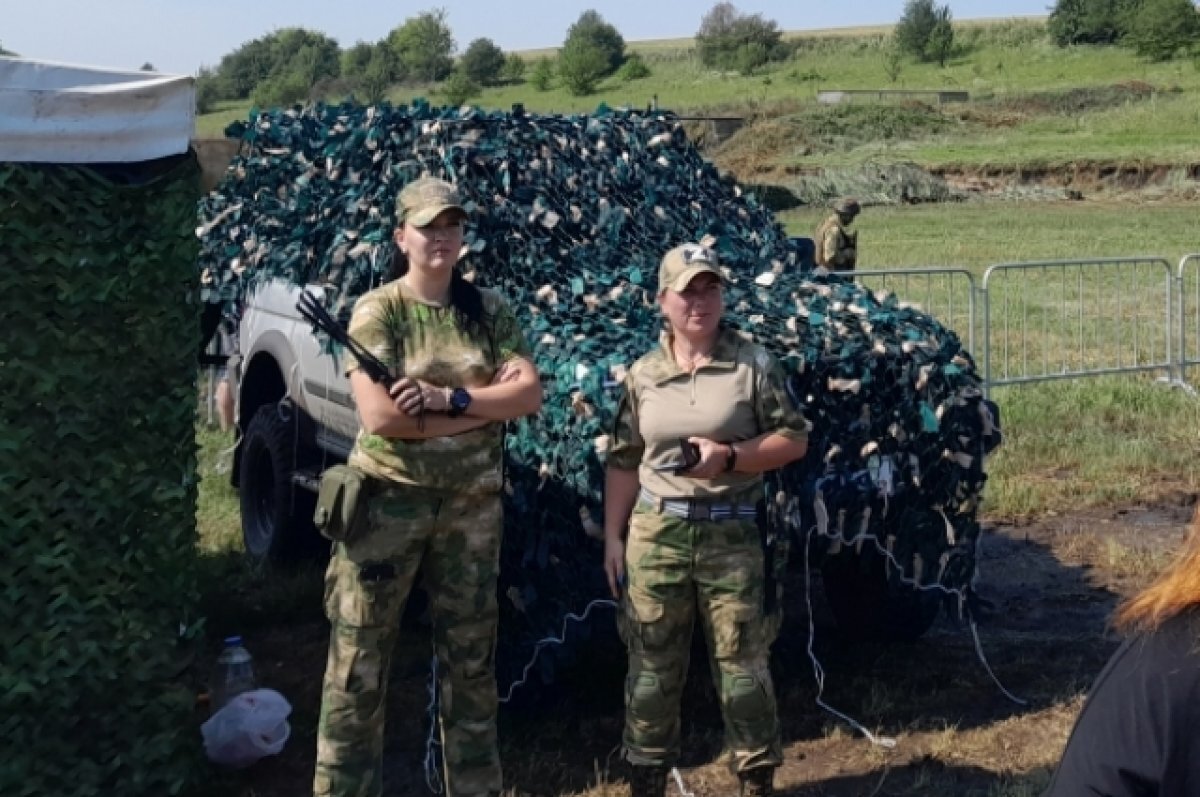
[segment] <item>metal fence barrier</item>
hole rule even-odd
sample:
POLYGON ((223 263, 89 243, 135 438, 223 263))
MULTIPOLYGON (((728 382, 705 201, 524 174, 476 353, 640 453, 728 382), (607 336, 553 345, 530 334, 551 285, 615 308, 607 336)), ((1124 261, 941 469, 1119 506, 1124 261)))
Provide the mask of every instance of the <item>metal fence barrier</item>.
POLYGON ((1173 380, 1180 385, 1186 385, 1187 369, 1191 366, 1200 365, 1200 253, 1184 255, 1179 262, 1176 274, 1177 296, 1176 308, 1178 324, 1178 367, 1173 380))
POLYGON ((913 304, 961 336, 965 330, 967 350, 975 355, 976 305, 977 292, 974 274, 965 268, 912 268, 856 270, 853 275, 855 280, 866 287, 890 291, 903 301, 913 304))
POLYGON ((1185 379, 1189 367, 1200 366, 1200 253, 1183 256, 1174 272, 1168 260, 1155 256, 1000 263, 987 268, 977 288, 975 273, 965 268, 910 268, 862 270, 853 275, 864 287, 887 290, 918 307, 964 338, 967 349, 982 363, 981 375, 985 392, 993 387, 1110 374, 1160 371, 1162 381, 1191 390, 1185 379))
POLYGON ((1169 379, 1176 371, 1173 314, 1175 283, 1168 261, 1155 257, 1132 257, 997 264, 987 269, 982 282, 984 379, 987 387, 1085 376, 1162 370, 1169 379))

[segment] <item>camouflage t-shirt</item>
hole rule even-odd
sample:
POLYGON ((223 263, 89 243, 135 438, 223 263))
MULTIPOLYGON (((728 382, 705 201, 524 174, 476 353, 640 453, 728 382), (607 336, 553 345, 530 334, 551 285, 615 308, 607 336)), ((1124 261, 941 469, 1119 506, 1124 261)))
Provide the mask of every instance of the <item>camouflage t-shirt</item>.
POLYGON ((661 469, 680 460, 679 439, 696 436, 727 443, 745 441, 770 431, 794 439, 806 438, 811 426, 786 393, 782 368, 764 348, 744 339, 732 329, 722 330, 709 362, 690 373, 680 370, 666 341, 636 362, 626 376, 624 394, 617 411, 607 463, 616 468, 639 471, 639 483, 659 498, 717 498, 743 494, 762 482, 760 475, 747 473, 723 473, 712 479, 696 479, 661 469))
MULTIPOLYGON (((427 304, 409 295, 401 280, 394 280, 360 297, 354 308, 348 333, 398 375, 417 378, 441 387, 481 387, 489 384, 499 366, 513 358, 530 356, 530 349, 510 308, 496 291, 481 289, 486 322, 477 334, 467 333, 460 325, 452 308, 427 304)), ((407 440, 370 434, 360 429, 349 463, 381 479, 425 487, 463 492, 494 493, 502 487, 502 423, 493 423, 459 435, 421 440, 407 440)), ((353 357, 347 357, 347 374, 359 366, 353 357)))

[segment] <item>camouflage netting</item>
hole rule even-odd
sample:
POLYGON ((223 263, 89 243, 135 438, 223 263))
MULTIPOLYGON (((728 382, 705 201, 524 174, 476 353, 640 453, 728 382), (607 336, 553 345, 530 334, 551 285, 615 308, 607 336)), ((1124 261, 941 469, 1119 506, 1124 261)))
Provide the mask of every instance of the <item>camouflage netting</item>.
POLYGON ((0 339, 0 493, 5 499, 0 566, 0 740, 0 793, 7 795, 160 795, 180 793, 199 759, 190 690, 179 686, 181 625, 193 622, 195 600, 195 379, 200 313, 195 297, 194 209, 199 190, 197 165, 190 159, 104 169, 0 164, 0 293, 6 329, 0 339))
POLYGON ((781 476, 793 529, 806 532, 819 520, 813 509, 818 490, 830 519, 820 530, 853 534, 864 521, 922 581, 964 587, 973 573, 977 502, 983 483, 980 391, 972 360, 954 333, 890 295, 875 295, 842 278, 799 271, 795 250, 771 214, 699 156, 674 117, 602 110, 589 117, 531 116, 438 109, 419 104, 411 107, 326 107, 258 115, 228 131, 245 143, 221 186, 202 203, 202 281, 209 301, 233 300, 262 277, 331 284, 343 319, 357 294, 387 275, 395 194, 408 181, 427 171, 459 184, 473 217, 464 268, 480 283, 496 287, 512 301, 534 349, 547 394, 540 416, 512 423, 508 439, 509 477, 502 582, 502 685, 527 658, 532 641, 559 632, 562 615, 602 595, 599 543, 604 450, 623 372, 656 342, 661 323, 653 299, 658 261, 669 246, 704 239, 718 250, 728 277, 728 321, 772 350, 791 372, 791 387, 815 425, 810 456, 781 476), (890 467, 896 487, 888 497, 879 486, 890 467))

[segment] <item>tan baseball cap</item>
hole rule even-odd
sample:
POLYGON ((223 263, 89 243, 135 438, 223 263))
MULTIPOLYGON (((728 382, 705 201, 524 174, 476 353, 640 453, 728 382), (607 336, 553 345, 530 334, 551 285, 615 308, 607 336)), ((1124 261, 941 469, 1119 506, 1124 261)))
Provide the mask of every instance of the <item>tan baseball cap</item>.
POLYGON ((670 289, 681 293, 696 276, 702 273, 712 273, 723 282, 723 276, 719 270, 719 263, 716 253, 710 248, 694 243, 688 243, 673 248, 664 255, 660 265, 658 277, 658 293, 670 289))
POLYGON ((407 222, 416 227, 424 227, 431 223, 436 217, 447 210, 458 210, 464 218, 467 214, 460 196, 454 186, 449 183, 434 177, 422 177, 406 185, 399 193, 396 205, 397 220, 401 223, 407 222))

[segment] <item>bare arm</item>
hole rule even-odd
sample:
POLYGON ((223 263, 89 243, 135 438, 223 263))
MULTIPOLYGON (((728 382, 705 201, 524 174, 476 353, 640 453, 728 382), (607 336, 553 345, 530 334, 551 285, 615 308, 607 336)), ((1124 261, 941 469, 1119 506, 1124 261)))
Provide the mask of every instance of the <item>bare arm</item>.
POLYGON ((487 386, 469 389, 472 401, 465 413, 465 417, 496 421, 504 421, 536 413, 541 409, 543 394, 540 381, 535 365, 526 357, 517 357, 504 363, 495 379, 487 386))
POLYGON ((615 599, 619 597, 619 585, 623 580, 625 572, 624 555, 624 541, 626 528, 640 491, 638 471, 620 469, 610 465, 606 470, 605 495, 604 499, 605 557, 604 565, 611 593, 615 599))
POLYGON ((700 460, 693 468, 683 474, 689 478, 710 479, 725 472, 731 447, 735 448, 737 455, 733 471, 739 473, 757 474, 779 468, 804 456, 807 450, 807 438, 790 436, 772 431, 748 440, 730 444, 697 437, 689 438, 689 442, 695 444, 699 450, 700 460))
POLYGON ((418 416, 408 414, 398 408, 396 402, 383 385, 372 381, 362 370, 354 370, 350 376, 351 387, 363 428, 369 433, 385 437, 412 440, 418 440, 457 435, 482 427, 492 422, 488 419, 465 416, 453 419, 439 413, 425 413, 423 425, 418 416))
POLYGON ((805 456, 807 449, 807 437, 796 438, 775 432, 770 432, 747 441, 736 443, 737 460, 733 471, 741 473, 760 473, 776 469, 805 456))

